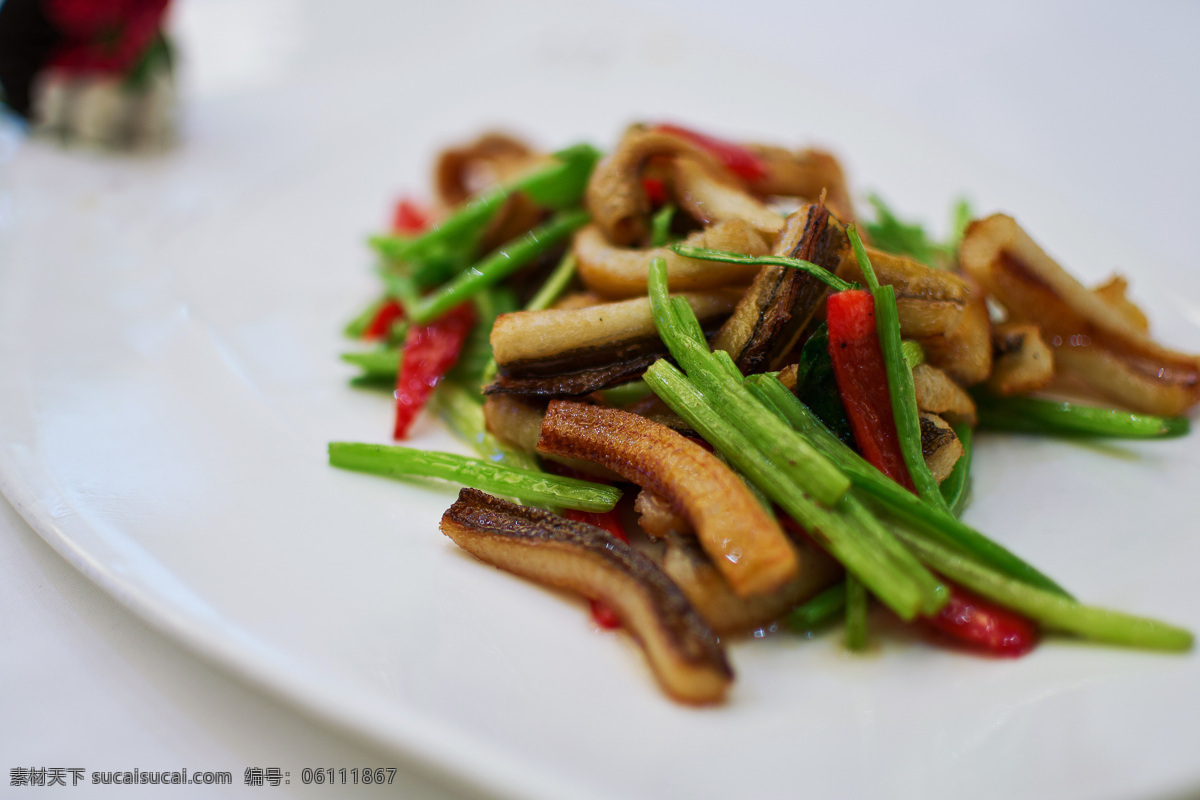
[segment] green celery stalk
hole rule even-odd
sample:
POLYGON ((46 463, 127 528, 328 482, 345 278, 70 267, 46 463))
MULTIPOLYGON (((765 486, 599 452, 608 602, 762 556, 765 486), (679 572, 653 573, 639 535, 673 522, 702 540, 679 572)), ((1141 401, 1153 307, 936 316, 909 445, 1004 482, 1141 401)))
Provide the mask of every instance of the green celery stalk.
POLYGON ((947 259, 952 260, 956 259, 973 213, 969 201, 965 198, 960 198, 955 204, 951 213, 951 229, 949 238, 940 248, 947 259))
POLYGON ((902 222, 878 195, 872 194, 868 198, 876 213, 876 220, 864 224, 875 246, 887 252, 910 256, 918 261, 931 267, 945 266, 953 262, 972 214, 969 203, 964 199, 959 199, 952 208, 950 233, 946 242, 939 243, 931 239, 920 224, 902 222))
POLYGON ((923 347, 918 342, 910 340, 902 340, 901 345, 901 351, 903 360, 910 371, 925 362, 925 352, 923 347))
POLYGON ((401 351, 396 348, 381 348, 373 350, 341 354, 341 359, 360 368, 363 377, 395 380, 399 369, 399 363, 401 356, 401 351))
POLYGON ((492 351, 490 343, 490 334, 495 320, 500 314, 515 310, 517 306, 515 295, 508 287, 493 287, 479 293, 473 298, 477 321, 465 340, 458 361, 446 376, 451 379, 480 390, 482 386, 483 376, 492 360, 492 351))
POLYGON ((847 574, 845 581, 845 629, 844 640, 846 648, 852 651, 861 652, 867 648, 867 629, 868 593, 864 585, 851 574, 847 574))
POLYGON ((468 300, 480 291, 495 284, 549 250, 587 222, 588 214, 581 210, 561 212, 544 225, 503 246, 431 294, 417 301, 410 310, 409 317, 414 324, 424 324, 440 316, 458 304, 468 300))
POLYGON ((887 374, 899 444, 911 478, 921 498, 935 507, 945 507, 945 502, 924 458, 919 417, 911 370, 904 361, 899 329, 898 315, 893 286, 882 285, 874 289, 876 323, 887 374))
POLYGON ((541 471, 536 458, 532 455, 506 445, 487 430, 480 397, 456 381, 444 380, 439 384, 430 401, 430 408, 447 426, 456 437, 473 448, 480 457, 491 463, 537 472, 541 471))
POLYGON ((1034 588, 999 573, 966 556, 906 531, 896 532, 922 561, 953 581, 982 596, 1055 629, 1098 641, 1138 648, 1181 652, 1191 650, 1194 636, 1188 631, 1159 621, 1081 604, 1073 600, 1034 588))
POLYGON ((366 330, 388 298, 384 297, 375 300, 349 321, 343 328, 343 334, 349 339, 360 339, 366 330))
MULTIPOLYGON (((668 297, 665 262, 654 258, 649 273, 649 292, 657 329, 675 358, 691 372, 690 381, 661 359, 644 377, 650 387, 753 483, 825 544, 826 548, 870 585, 878 596, 904 618, 917 612, 932 613, 946 601, 946 589, 854 498, 844 493, 830 511, 808 497, 813 473, 798 468, 803 454, 816 452, 786 424, 759 402, 742 383, 741 375, 726 352, 710 353, 692 309, 679 299, 668 297)), ((825 468, 833 467, 825 461, 815 462, 825 468)))
POLYGON ((1122 438, 1167 438, 1185 435, 1190 431, 1190 423, 1187 417, 1164 417, 1065 402, 1023 397, 999 398, 980 392, 975 395, 981 427, 1003 430, 1065 436, 1088 436, 1122 438))
POLYGON ((388 297, 394 299, 404 307, 406 319, 411 319, 412 311, 420 301, 420 293, 415 282, 411 277, 380 269, 379 275, 384 284, 388 297))
POLYGON ((534 311, 547 309, 557 301, 576 274, 577 260, 573 252, 568 251, 542 286, 534 296, 525 306, 524 310, 534 311))
POLYGON ((848 490, 850 482, 844 475, 785 424, 764 408, 741 383, 741 373, 718 360, 709 349, 694 313, 682 298, 670 298, 667 293, 665 260, 656 257, 651 264, 649 282, 651 305, 660 335, 674 358, 705 393, 711 394, 726 410, 736 427, 761 450, 779 464, 791 479, 819 502, 827 506, 835 505, 848 490))
POLYGON ((328 445, 329 461, 332 466, 394 478, 431 477, 454 482, 499 495, 518 498, 522 503, 561 507, 600 512, 611 510, 620 498, 621 490, 596 483, 501 465, 479 459, 447 453, 419 450, 405 447, 343 442, 333 442, 328 445))
POLYGON ((784 418, 845 472, 858 490, 871 497, 922 535, 935 538, 942 544, 961 550, 1009 576, 1035 587, 1066 597, 1071 597, 1058 584, 1005 548, 957 519, 947 511, 929 505, 887 477, 839 439, 773 375, 754 375, 747 379, 748 385, 761 393, 784 418))
POLYGON ((793 631, 799 633, 808 633, 819 629, 829 624, 845 610, 847 594, 847 584, 843 579, 791 611, 785 618, 786 625, 793 631))
POLYGON ((486 191, 455 212, 431 230, 416 237, 380 236, 371 238, 370 243, 385 256, 400 261, 420 260, 442 251, 465 238, 473 240, 488 223, 496 211, 513 193, 523 192, 536 203, 555 209, 563 209, 579 203, 592 170, 601 154, 589 145, 580 144, 556 153, 554 163, 486 191))
POLYGON ((847 225, 846 232, 851 243, 852 249, 868 289, 873 293, 880 285, 858 233, 855 224, 847 225))
POLYGON ((856 284, 841 279, 828 270, 814 263, 805 260, 779 256, 751 256, 743 254, 698 247, 677 243, 670 248, 679 255, 693 259, 760 266, 781 266, 795 269, 805 272, 822 281, 836 291, 840 291, 855 288, 856 284))
POLYGON ((887 375, 899 445, 911 478, 921 498, 936 507, 945 508, 945 502, 924 458, 921 442, 920 424, 911 369, 905 362, 893 287, 879 284, 856 229, 852 224, 846 230, 857 260, 874 300, 876 326, 887 375))
POLYGON ((670 229, 676 209, 672 204, 666 204, 657 212, 653 216, 651 220, 651 247, 657 247, 665 246, 670 240, 670 229))
POLYGON ((866 512, 851 496, 845 496, 836 510, 826 510, 802 492, 775 462, 762 453, 729 419, 731 415, 702 392, 672 364, 660 359, 647 370, 644 380, 667 405, 684 419, 765 494, 815 536, 829 552, 868 585, 876 596, 903 619, 909 619, 942 601, 935 580, 882 526, 864 529, 860 525, 866 512), (894 546, 886 547, 889 538, 894 546))
POLYGON ((886 251, 910 256, 924 264, 932 266, 935 260, 936 250, 922 226, 901 222, 878 195, 872 194, 867 197, 876 212, 877 221, 864 224, 874 245, 886 251))

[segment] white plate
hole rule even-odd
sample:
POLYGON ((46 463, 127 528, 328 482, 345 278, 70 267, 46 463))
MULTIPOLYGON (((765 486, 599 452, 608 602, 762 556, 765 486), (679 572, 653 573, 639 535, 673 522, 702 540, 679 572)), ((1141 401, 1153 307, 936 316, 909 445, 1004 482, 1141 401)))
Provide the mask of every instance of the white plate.
MULTIPOLYGON (((812 640, 778 636, 731 646, 738 683, 725 707, 685 709, 661 697, 636 650, 620 635, 593 631, 583 605, 474 562, 437 533, 437 519, 455 494, 328 469, 323 448, 330 439, 386 441, 390 411, 384 398, 346 388, 339 326, 374 290, 362 236, 383 224, 390 199, 405 186, 423 186, 429 157, 440 143, 501 121, 557 146, 582 138, 606 145, 630 118, 665 117, 766 140, 836 143, 858 184, 881 188, 902 208, 939 219, 949 199, 968 187, 980 209, 1012 208, 1049 250, 1089 280, 1125 264, 1163 340, 1200 351, 1200 277, 1164 267, 970 156, 837 98, 818 86, 675 35, 613 7, 589 12, 587 31, 549 5, 526 4, 528 24, 491 38, 513 9, 477 10, 449 54, 443 38, 408 34, 401 12, 384 8, 357 16, 283 2, 265 19, 322 30, 326 47, 297 50, 303 80, 197 101, 186 146, 160 159, 105 159, 28 144, 8 166, 9 202, 0 255, 0 486, 24 517, 73 564, 147 619, 203 654, 339 724, 364 732, 408 758, 493 793, 535 798, 784 797, 1139 797, 1200 785, 1200 659, 1114 650, 1053 640, 1020 662, 992 662, 885 635, 880 652, 864 658, 845 655, 833 635, 812 640)), ((1194 440, 1101 446, 983 437, 969 519, 1095 603, 1155 615, 1200 631, 1199 540, 1194 536, 1200 468, 1194 440)), ((435 449, 456 446, 428 421, 417 428, 418 443, 435 449)))

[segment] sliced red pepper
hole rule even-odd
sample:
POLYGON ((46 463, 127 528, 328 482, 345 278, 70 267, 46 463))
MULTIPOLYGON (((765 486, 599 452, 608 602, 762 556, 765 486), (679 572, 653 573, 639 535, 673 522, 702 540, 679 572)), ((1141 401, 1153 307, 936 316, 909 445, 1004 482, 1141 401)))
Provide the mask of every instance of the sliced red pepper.
POLYGON ((388 299, 382 304, 371 321, 363 331, 361 338, 368 340, 380 339, 386 337, 390 331, 394 323, 403 318, 405 314, 404 309, 397 301, 388 299))
POLYGON ((871 294, 862 290, 847 290, 830 295, 827 302, 827 321, 831 361, 840 396, 860 451, 864 458, 886 475, 915 494, 915 488, 900 449, 882 351, 876 330, 874 300, 871 294))
POLYGON ((424 406, 433 390, 444 375, 457 361, 464 343, 476 321, 476 317, 472 304, 463 303, 427 325, 411 327, 402 354, 395 392, 396 414, 394 438, 400 440, 405 439, 413 421, 424 406))
MULTIPOLYGON (((604 512, 589 512, 571 509, 563 511, 563 516, 574 521, 582 522, 596 526, 608 532, 623 542, 628 543, 628 539, 619 516, 615 510, 604 512)), ((601 627, 607 629, 616 629, 621 627, 620 620, 612 609, 602 602, 593 599, 589 600, 594 621, 601 627)), ((590 481, 595 478, 587 477, 590 481)))
POLYGON ((1032 650, 1039 640, 1038 627, 1029 619, 974 595, 959 587, 950 585, 950 599, 936 615, 923 619, 927 625, 948 636, 958 643, 999 657, 1018 657, 1032 650))
POLYGON ((392 226, 393 232, 397 234, 420 234, 429 228, 431 223, 431 213, 415 200, 405 197, 398 201, 394 210, 392 226))
POLYGON ((667 196, 665 186, 661 179, 649 177, 644 177, 642 180, 643 189, 652 206, 657 207, 664 205, 667 201, 667 196))
POLYGON ((768 173, 766 164, 750 150, 743 146, 672 124, 658 124, 652 129, 684 138, 706 150, 719 159, 731 172, 746 181, 753 182, 766 177, 768 173))

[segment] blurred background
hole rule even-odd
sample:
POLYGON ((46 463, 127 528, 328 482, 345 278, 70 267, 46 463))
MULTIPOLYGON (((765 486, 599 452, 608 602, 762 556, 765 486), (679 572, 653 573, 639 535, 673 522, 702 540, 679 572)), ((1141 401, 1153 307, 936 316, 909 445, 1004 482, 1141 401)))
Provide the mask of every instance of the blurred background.
MULTIPOLYGON (((88 15, 104 4, 3 1, 0 22, 21 16, 30 27, 6 27, 0 39, 6 98, 26 119, 8 113, 0 141, 0 228, 6 224, 8 170, 54 161, 46 180, 61 180, 63 159, 114 159, 134 172, 201 153, 213 164, 238 165, 239 177, 190 199, 190 213, 202 213, 234 187, 258 184, 321 143, 355 135, 344 122, 366 106, 383 105, 431 142, 438 131, 461 140, 488 123, 505 122, 522 131, 520 102, 552 105, 557 99, 537 83, 503 86, 506 48, 532 49, 548 73, 636 75, 638 65, 687 57, 697 67, 688 86, 662 85, 663 106, 682 116, 708 85, 723 93, 739 91, 721 75, 707 74, 695 52, 708 49, 760 69, 795 77, 798 92, 834 95, 879 130, 920 131, 956 157, 978 160, 1033 191, 1040 208, 1060 207, 1143 247, 1146 260, 1192 271, 1189 233, 1200 210, 1194 186, 1200 174, 1200 152, 1193 141, 1200 126, 1200 3, 1008 2, 1004 4, 744 1, 736 4, 714 0, 571 3, 328 3, 300 0, 208 0, 115 4, 131 20, 129 48, 88 15), (484 95, 493 81, 498 102, 482 114, 451 92, 431 98, 420 86, 447 61, 476 63, 478 84, 462 95, 484 95), (481 27, 495 40, 488 52, 465 52, 457 46, 463 29, 481 27), (411 72, 380 78, 375 67, 399 49, 411 54, 411 72), (66 19, 82 25, 88 45, 64 55, 66 19), (58 70, 39 90, 37 69, 58 70), (147 70, 131 89, 127 81, 140 64, 147 70), (321 97, 321 104, 305 107, 303 97, 321 97), (122 91, 142 98, 122 104, 122 91)), ((403 769, 392 789, 357 787, 353 796, 470 797, 470 791, 412 769, 363 740, 310 717, 186 651, 130 614, 56 555, 5 501, 0 500, 0 675, 2 766, 87 766, 90 770, 165 765, 234 771, 236 786, 221 795, 345 796, 330 787, 243 788, 240 773, 246 766, 394 765, 403 769)), ((420 159, 397 158, 407 164, 385 176, 397 193, 427 180, 420 159)), ((853 152, 843 152, 858 188, 880 188, 904 210, 904 188, 865 185, 853 152)), ((803 131, 793 146, 828 128, 796 109, 803 131)), ((543 134, 547 145, 589 123, 579 118, 543 134)), ((721 133, 753 133, 746 119, 730 118, 721 133)), ((612 142, 612 128, 591 135, 601 147, 612 142)), ((631 107, 628 118, 652 114, 653 108, 631 107)), ((912 202, 929 222, 924 201, 916 191, 912 202)), ((793 98, 773 98, 785 110, 793 98)))

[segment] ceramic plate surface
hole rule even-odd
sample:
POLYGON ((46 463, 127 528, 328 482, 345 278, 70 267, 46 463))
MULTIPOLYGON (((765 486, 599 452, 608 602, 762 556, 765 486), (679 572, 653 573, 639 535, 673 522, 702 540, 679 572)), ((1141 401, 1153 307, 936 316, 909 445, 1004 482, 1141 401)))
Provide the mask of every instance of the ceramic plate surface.
MULTIPOLYGON (((364 236, 384 226, 390 201, 405 188, 423 188, 437 147, 498 123, 554 148, 582 139, 609 147, 625 123, 642 117, 680 119, 736 137, 831 146, 845 159, 856 187, 883 191, 899 208, 935 221, 964 190, 980 210, 1011 209, 1046 248, 1088 282, 1125 270, 1163 342, 1200 351, 1200 275, 1157 263, 979 159, 836 96, 819 84, 604 7, 571 17, 551 4, 522 3, 524 23, 511 25, 513 7, 473 9, 470 28, 454 25, 455 11, 431 11, 414 27, 392 5, 333 13, 328 4, 255 1, 268 48, 240 72, 197 74, 182 147, 161 157, 114 159, 25 142, 7 164, 0 251, 0 486, 27 520, 73 564, 160 629, 270 690, 488 794, 537 798, 1016 797, 1031 798, 1142 797, 1200 786, 1200 659, 1120 651, 1055 639, 1018 662, 982 660, 888 633, 871 656, 848 656, 835 635, 806 639, 781 634, 731 645, 737 684, 724 707, 697 711, 664 700, 637 651, 622 635, 594 631, 584 605, 475 562, 438 533, 437 520, 456 493, 331 470, 324 455, 328 440, 387 441, 391 414, 386 397, 348 389, 339 328, 375 290, 364 236)), ((981 436, 969 519, 1093 603, 1162 617, 1200 631, 1197 440, 1107 445, 981 436)), ((427 419, 415 431, 419 447, 460 449, 427 419)))

